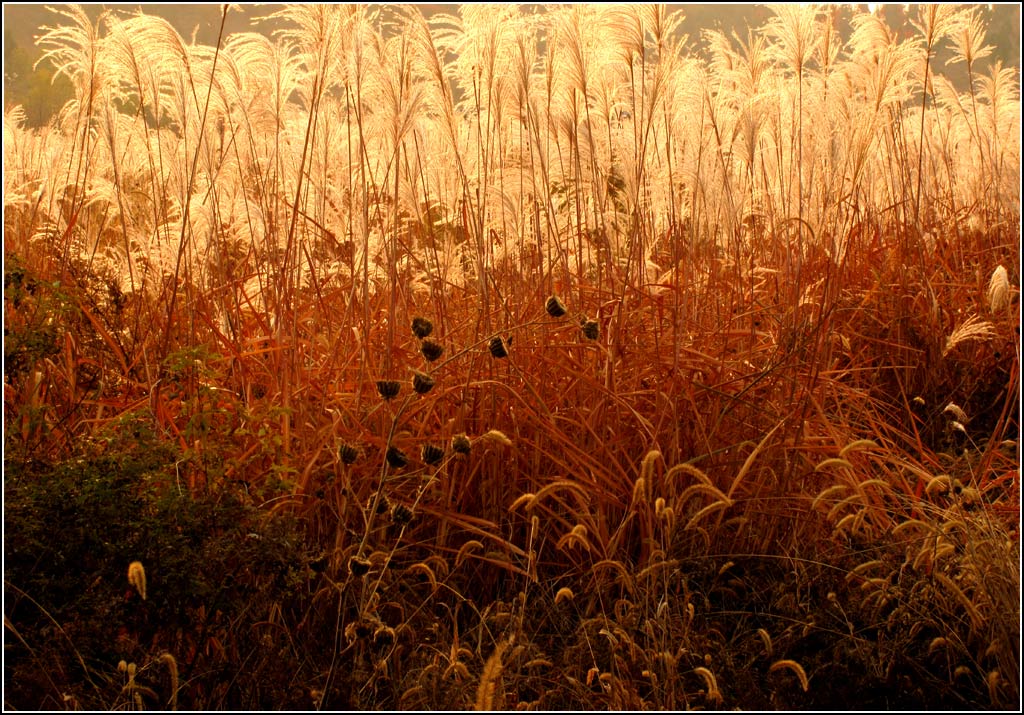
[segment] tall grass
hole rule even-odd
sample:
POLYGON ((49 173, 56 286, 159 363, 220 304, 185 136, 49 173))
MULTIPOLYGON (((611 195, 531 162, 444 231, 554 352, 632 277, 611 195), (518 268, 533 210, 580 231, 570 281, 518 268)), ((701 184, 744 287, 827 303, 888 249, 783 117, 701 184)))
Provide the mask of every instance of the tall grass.
POLYGON ((917 676, 902 702, 1000 707, 1018 700, 1019 580, 1019 325, 1020 97, 1017 71, 992 64, 977 8, 923 5, 912 37, 899 37, 878 15, 835 7, 778 5, 770 22, 740 38, 707 29, 699 39, 680 36, 681 13, 661 6, 580 5, 537 9, 473 4, 427 21, 416 7, 288 6, 269 17, 277 32, 224 35, 214 48, 186 41, 160 17, 107 11, 95 22, 70 5, 39 36, 45 59, 71 80, 76 95, 44 129, 28 130, 21 106, 4 112, 6 286, 5 458, 64 458, 129 415, 144 415, 181 455, 170 470, 197 499, 245 482, 247 498, 268 515, 297 514, 327 564, 295 619, 331 629, 333 651, 301 672, 321 707, 344 703, 341 682, 370 688, 382 707, 469 707, 531 699, 546 707, 830 706, 830 683, 849 674, 815 652, 811 636, 844 642, 851 672, 866 667, 895 692, 917 676), (358 643, 421 635, 429 613, 447 612, 432 661, 403 646, 374 661, 358 643), (939 67, 935 50, 948 42, 955 61, 939 67), (949 418, 951 401, 969 420, 949 418))

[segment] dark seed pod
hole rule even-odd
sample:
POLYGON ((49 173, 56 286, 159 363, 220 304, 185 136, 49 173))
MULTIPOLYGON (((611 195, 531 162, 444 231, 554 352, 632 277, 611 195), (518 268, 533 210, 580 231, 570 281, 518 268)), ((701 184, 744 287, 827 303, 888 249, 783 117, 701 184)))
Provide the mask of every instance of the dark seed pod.
POLYGON ((356 556, 352 556, 348 562, 348 567, 351 574, 355 576, 362 576, 369 572, 371 565, 370 560, 356 556))
POLYGON ((321 573, 327 568, 329 561, 327 554, 322 554, 309 562, 310 569, 315 573, 321 573))
POLYGON ((581 322, 581 328, 585 337, 590 340, 597 340, 599 336, 599 324, 594 320, 586 319, 581 322))
POLYGON ((344 464, 349 465, 355 462, 359 456, 359 450, 355 447, 346 443, 342 443, 339 448, 339 458, 344 464))
POLYGON ((547 299, 545 307, 547 313, 552 317, 556 318, 564 316, 567 311, 564 305, 557 296, 553 295, 547 299))
POLYGON ((418 371, 414 371, 414 375, 412 381, 414 391, 419 394, 427 394, 435 385, 435 379, 429 375, 418 371))
POLYGON ((427 464, 432 466, 440 463, 444 456, 444 449, 435 445, 427 444, 421 448, 421 459, 427 464))
POLYGON ((440 358, 444 351, 443 346, 435 341, 430 339, 424 339, 421 344, 421 352, 427 361, 432 362, 440 358))
POLYGON ((395 633, 393 629, 384 625, 380 625, 373 634, 373 645, 381 649, 385 649, 390 647, 395 641, 395 633))
POLYGON ((501 337, 495 335, 489 342, 489 350, 493 357, 498 358, 507 358, 508 354, 505 343, 501 337))
POLYGON ((417 316, 412 319, 412 331, 417 338, 423 339, 430 335, 433 329, 432 322, 426 318, 417 316))
POLYGON ((454 452, 461 454, 468 455, 471 450, 471 443, 467 435, 463 433, 452 436, 451 447, 454 452))
POLYGON ((408 463, 408 457, 403 451, 398 448, 393 446, 388 446, 386 453, 386 459, 389 465, 394 468, 404 468, 408 463))
POLYGON ((414 517, 414 513, 411 509, 404 505, 396 503, 392 508, 391 513, 392 522, 399 525, 404 525, 410 523, 414 517))
MULTIPOLYGON (((376 505, 375 514, 383 514, 389 511, 391 507, 391 504, 386 494, 382 493, 379 500, 376 505)), ((365 508, 368 511, 374 508, 374 495, 371 495, 368 500, 365 508)))
POLYGON ((355 634, 358 639, 362 639, 370 637, 374 631, 374 622, 367 618, 362 618, 356 623, 355 630, 355 634))
POLYGON ((400 382, 391 380, 382 380, 376 382, 377 389, 382 398, 386 400, 390 400, 399 394, 400 390, 400 382))

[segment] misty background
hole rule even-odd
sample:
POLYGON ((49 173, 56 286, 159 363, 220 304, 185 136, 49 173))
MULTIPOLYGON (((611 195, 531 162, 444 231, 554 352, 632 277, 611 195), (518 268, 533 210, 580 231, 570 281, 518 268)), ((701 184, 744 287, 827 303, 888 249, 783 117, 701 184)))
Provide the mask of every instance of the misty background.
MULTIPOLYGON (((45 4, 4 4, 3 75, 5 108, 17 104, 25 106, 28 126, 43 126, 71 96, 70 84, 61 76, 54 81, 54 67, 45 64, 33 69, 43 52, 34 44, 43 27, 65 24, 67 19, 47 9, 45 4)), ((670 4, 668 8, 681 10, 686 15, 680 30, 688 36, 688 45, 695 54, 704 52, 703 29, 717 29, 746 38, 746 28, 760 28, 772 15, 764 4, 708 5, 670 4)), ((165 17, 187 42, 215 45, 220 29, 223 5, 217 4, 165 4, 107 5, 85 5, 85 12, 94 19, 107 9, 127 15, 141 12, 165 17)), ((999 61, 1020 71, 1020 5, 1016 3, 980 5, 988 26, 987 43, 995 48, 992 55, 980 62, 975 71, 985 73, 992 62, 999 61)), ((227 15, 223 29, 225 37, 233 33, 258 31, 270 36, 282 24, 274 20, 262 20, 282 6, 275 4, 249 4, 234 7, 227 15)), ((917 33, 910 20, 917 15, 917 5, 886 4, 880 7, 888 25, 899 31, 900 37, 909 37, 917 33)), ((945 61, 951 56, 947 48, 940 46, 935 65, 961 90, 966 90, 966 74, 956 67, 945 68, 945 61)), ((458 14, 458 4, 419 4, 420 11, 428 18, 439 13, 458 14)), ((848 20, 856 8, 867 11, 867 4, 830 5, 840 14, 843 27, 848 27, 848 20)), ((524 8, 543 6, 524 4, 524 8)))

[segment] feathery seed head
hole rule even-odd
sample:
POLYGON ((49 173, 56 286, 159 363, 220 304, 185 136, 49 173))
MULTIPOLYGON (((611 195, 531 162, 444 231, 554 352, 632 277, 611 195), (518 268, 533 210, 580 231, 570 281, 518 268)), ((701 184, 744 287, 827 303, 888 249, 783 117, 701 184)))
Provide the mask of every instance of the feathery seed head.
POLYGON ((947 339, 945 347, 942 353, 943 357, 947 356, 955 347, 964 342, 969 341, 990 339, 995 336, 995 329, 991 322, 981 320, 976 316, 972 315, 959 325, 947 339))
POLYGON ((499 430, 493 429, 479 436, 479 439, 488 442, 492 442, 500 444, 506 447, 511 447, 513 444, 512 440, 499 430))
POLYGON ((989 284, 988 293, 990 311, 995 314, 1010 304, 1011 289, 1007 272, 1004 266, 1000 265, 992 273, 989 284))
POLYGON ((956 403, 951 402, 943 409, 943 414, 947 414, 951 415, 952 419, 964 424, 969 421, 967 414, 956 403))
POLYGON ((128 568, 128 578, 129 582, 137 591, 143 600, 146 600, 147 596, 146 574, 143 565, 140 561, 132 561, 128 568))
POLYGON ((432 322, 426 318, 418 316, 413 318, 412 323, 412 331, 416 337, 421 339, 425 338, 431 334, 433 330, 432 322))

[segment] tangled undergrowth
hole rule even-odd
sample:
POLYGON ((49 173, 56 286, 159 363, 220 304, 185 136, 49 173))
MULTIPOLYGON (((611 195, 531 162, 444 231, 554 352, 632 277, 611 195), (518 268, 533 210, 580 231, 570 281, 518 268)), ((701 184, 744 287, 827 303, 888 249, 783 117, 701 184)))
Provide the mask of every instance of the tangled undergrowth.
MULTIPOLYGON (((179 402, 181 414, 164 426, 148 401, 115 414, 56 462, 31 441, 72 427, 53 402, 32 411, 30 400, 8 424, 5 487, 7 698, 16 707, 435 709, 538 707, 546 709, 662 708, 843 709, 853 702, 872 709, 1002 707, 1017 697, 1019 583, 1015 447, 966 441, 959 426, 940 431, 929 420, 957 421, 960 406, 937 410, 908 398, 903 427, 887 419, 874 373, 859 387, 825 375, 799 432, 764 409, 769 396, 788 389, 782 377, 803 367, 786 355, 727 394, 692 377, 723 366, 696 356, 673 374, 646 363, 623 361, 616 379, 661 385, 610 394, 590 360, 602 353, 575 320, 539 306, 499 358, 490 340, 462 352, 446 344, 452 361, 483 360, 493 374, 460 384, 416 354, 432 338, 411 333, 403 353, 416 368, 409 380, 367 385, 365 430, 340 440, 334 419, 313 430, 302 469, 284 470, 271 433, 273 401, 225 397, 223 382, 179 402), (685 421, 708 428, 716 418, 735 431, 760 423, 756 437, 686 462, 671 463, 636 436, 655 427, 644 417, 670 390, 689 399, 685 421), (500 403, 475 409, 501 418, 472 431, 467 402, 475 397, 500 403), (144 599, 126 576, 133 560, 145 567, 144 599), (541 365, 545 380, 532 380, 518 361, 541 365), (201 451, 169 438, 172 423, 201 451), (642 457, 635 465, 618 461, 634 449, 642 457)), ((64 311, 69 340, 84 343, 87 330, 72 307, 89 296, 82 287, 61 288, 12 268, 9 277, 33 289, 7 298, 49 306, 42 325, 26 324, 8 338, 9 365, 27 361, 52 371, 51 385, 70 379, 46 341, 51 311, 64 311)), ((224 363, 217 355, 177 356, 167 374, 181 381, 224 363)), ((956 380, 982 384, 983 359, 957 361, 956 380)), ((988 416, 1006 435, 1015 418, 997 403, 1004 415, 988 416)), ((636 326, 638 344, 654 330, 636 326)), ((1015 370, 1011 350, 999 367, 1015 370)), ((693 440, 693 426, 671 426, 693 440)), ((104 360, 98 353, 77 368, 104 360)))
POLYGON ((450 19, 431 25, 408 9, 379 24, 368 8, 296 6, 277 16, 298 26, 277 38, 234 37, 217 50, 176 43, 163 23, 143 15, 96 24, 68 9, 73 28, 43 35, 80 93, 47 130, 31 134, 5 114, 5 216, 4 309, 5 706, 14 709, 806 709, 1013 709, 1020 705, 1019 240, 1019 95, 1012 72, 981 82, 970 45, 968 93, 930 77, 933 43, 963 34, 982 49, 976 10, 920 9, 921 38, 899 42, 874 16, 856 15, 853 40, 830 54, 838 11, 790 6, 746 45, 709 33, 712 63, 683 55, 664 8, 556 8, 544 15, 464 9, 465 27, 450 19), (158 46, 187 63, 188 92, 148 76, 129 60, 158 46), (638 48, 602 55, 605 39, 636 25, 638 48), (810 122, 813 81, 843 91, 810 122), (548 39, 549 58, 500 29, 513 20, 526 37, 548 39), (488 47, 493 60, 526 71, 482 76, 488 47), (515 132, 495 119, 504 101, 517 106, 515 132), (814 39, 809 55, 785 53, 803 34, 814 39), (551 102, 564 81, 577 88, 568 105, 551 102), (497 76, 521 77, 519 95, 497 76))

